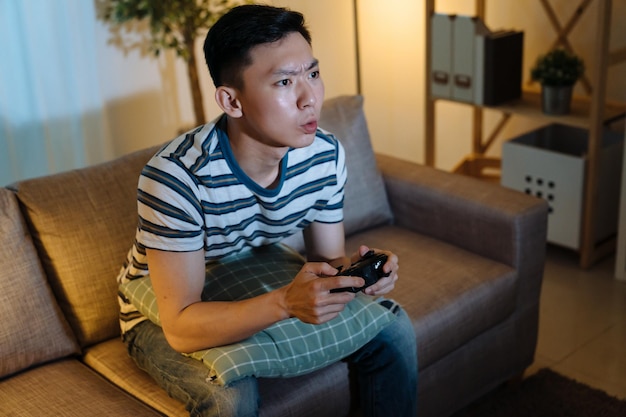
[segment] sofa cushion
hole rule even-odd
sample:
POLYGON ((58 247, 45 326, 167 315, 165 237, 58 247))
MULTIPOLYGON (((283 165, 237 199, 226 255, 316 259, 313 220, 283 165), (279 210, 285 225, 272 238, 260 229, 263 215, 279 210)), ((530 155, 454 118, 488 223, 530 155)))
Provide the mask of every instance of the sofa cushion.
POLYGON ((517 272, 510 267, 432 238, 394 226, 382 226, 348 238, 347 248, 355 250, 362 243, 393 251, 399 258, 399 280, 390 296, 403 306, 412 319, 417 339, 419 366, 423 369, 462 346, 474 338, 510 317, 516 307, 517 272))
MULTIPOLYGON (((205 363, 211 371, 210 376, 217 384, 226 385, 246 376, 269 377, 284 377, 301 375, 323 368, 348 356, 370 340, 384 327, 396 318, 393 314, 370 297, 360 294, 335 318, 323 324, 307 324, 295 318, 280 321, 247 339, 237 343, 194 352, 190 356, 205 363)), ((231 255, 207 265, 207 279, 201 299, 218 301, 243 300, 281 287, 289 283, 302 267, 304 260, 299 254, 281 245, 272 245, 231 255)), ((143 277, 121 284, 120 290, 143 314, 156 324, 161 325, 155 297, 149 277, 143 277)))
POLYGON ((152 379, 150 375, 139 368, 129 355, 125 345, 120 338, 114 338, 86 348, 83 359, 86 364, 105 378, 134 397, 154 408, 169 417, 189 417, 189 413, 185 409, 184 404, 171 397, 152 379))
POLYGON ((68 417, 131 416, 135 417, 152 416, 160 416, 161 414, 138 401, 111 384, 76 359, 65 359, 14 376, 0 382, 0 414, 7 416, 61 416, 68 417))
POLYGON ((373 226, 392 222, 392 214, 387 200, 382 176, 378 170, 363 109, 363 96, 340 96, 324 101, 320 121, 320 127, 331 132, 340 140, 346 151, 346 163, 348 171, 348 179, 345 189, 344 222, 346 234, 350 235, 373 226))
MULTIPOLYGON (((261 397, 260 417, 272 416, 325 417, 342 417, 348 415, 351 399, 347 363, 339 362, 301 377, 271 379, 263 378, 258 379, 259 393, 261 397)), ((189 416, 182 403, 172 398, 154 382, 147 373, 139 369, 128 355, 124 345, 119 339, 113 339, 87 348, 84 358, 85 362, 103 376, 135 397, 168 416, 189 416)))
POLYGON ((78 170, 23 181, 15 185, 36 246, 56 297, 64 313, 77 336, 82 347, 119 335, 119 308, 117 302, 117 284, 115 279, 133 241, 137 224, 136 187, 140 171, 157 149, 153 148, 133 153, 109 162, 78 170))
POLYGON ((43 270, 21 214, 14 193, 2 188, 0 192, 0 250, 0 332, 0 378, 37 364, 80 352, 77 343, 54 298, 46 280, 43 270))

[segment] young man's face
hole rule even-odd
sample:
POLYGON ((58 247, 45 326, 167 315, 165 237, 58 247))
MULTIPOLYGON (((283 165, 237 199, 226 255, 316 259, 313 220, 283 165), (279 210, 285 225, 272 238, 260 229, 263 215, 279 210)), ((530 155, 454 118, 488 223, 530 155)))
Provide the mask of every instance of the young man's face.
POLYGON ((243 115, 242 121, 246 133, 254 139, 272 147, 302 147, 310 145, 314 138, 324 96, 324 85, 320 76, 318 62, 313 56, 311 47, 299 33, 295 32, 274 43, 258 45, 250 51, 252 62, 243 72, 243 89, 238 93, 243 115))

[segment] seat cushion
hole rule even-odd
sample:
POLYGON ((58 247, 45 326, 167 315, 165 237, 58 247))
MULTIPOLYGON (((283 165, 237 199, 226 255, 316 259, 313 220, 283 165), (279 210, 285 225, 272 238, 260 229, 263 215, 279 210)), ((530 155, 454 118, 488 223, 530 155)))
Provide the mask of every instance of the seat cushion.
POLYGON ((45 276, 34 246, 20 213, 17 200, 13 192, 2 188, 0 192, 0 250, 0 322, 0 378, 41 363, 80 352, 77 343, 53 296, 45 276))
POLYGON ((188 417, 189 413, 185 409, 182 403, 172 398, 162 389, 156 383, 147 373, 138 368, 127 352, 124 344, 119 337, 93 345, 85 350, 83 360, 86 364, 108 380, 133 396, 166 415, 172 417, 188 417))
POLYGON ((119 335, 119 307, 117 303, 117 284, 115 279, 132 244, 137 225, 136 187, 140 171, 147 161, 158 150, 154 148, 133 153, 110 162, 83 169, 22 181, 15 186, 45 270, 57 299, 81 345, 85 346, 119 335))
POLYGON ((46 416, 88 417, 113 416, 130 416, 137 417, 161 415, 111 384, 76 359, 68 359, 48 364, 16 375, 0 382, 0 394, 1 414, 11 416, 31 416, 35 417, 46 416))
POLYGON ((383 226, 356 235, 348 239, 347 246, 348 251, 357 249, 359 244, 390 250, 399 256, 399 279, 393 292, 389 295, 402 305, 412 319, 416 333, 420 368, 426 367, 509 317, 515 308, 515 297, 517 273, 510 267, 437 240, 394 226, 383 226))
MULTIPOLYGON (((347 416, 350 405, 350 391, 347 365, 341 361, 328 367, 304 376, 289 378, 271 379, 259 378, 259 391, 261 399, 260 417, 269 416, 315 417, 319 416, 332 417, 347 416)), ((183 404, 173 399, 152 380, 149 375, 138 368, 127 353, 124 344, 117 338, 92 346, 86 350, 84 359, 87 364, 112 382, 147 404, 168 416, 189 416, 183 404)))

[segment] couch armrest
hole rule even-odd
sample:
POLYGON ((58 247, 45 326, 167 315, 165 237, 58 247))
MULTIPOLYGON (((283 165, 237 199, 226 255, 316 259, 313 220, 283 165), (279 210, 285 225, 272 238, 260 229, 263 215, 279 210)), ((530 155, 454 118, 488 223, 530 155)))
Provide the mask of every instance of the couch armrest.
POLYGON ((528 291, 538 298, 545 257, 548 205, 544 200, 477 179, 450 173, 388 156, 377 154, 376 159, 384 179, 387 195, 394 217, 395 224, 429 236, 513 267, 523 279, 527 276, 539 277, 528 291))
POLYGON ((377 161, 383 176, 387 194, 392 209, 395 224, 438 239, 516 268, 518 260, 516 254, 515 247, 522 243, 532 244, 530 248, 545 246, 547 227, 547 203, 540 199, 490 183, 383 155, 377 155, 377 161))

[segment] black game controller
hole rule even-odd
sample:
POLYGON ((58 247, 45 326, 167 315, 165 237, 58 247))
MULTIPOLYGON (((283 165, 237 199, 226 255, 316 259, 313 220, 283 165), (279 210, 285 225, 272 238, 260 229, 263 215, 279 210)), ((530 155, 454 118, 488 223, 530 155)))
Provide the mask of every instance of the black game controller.
POLYGON ((356 293, 374 284, 381 278, 390 275, 387 273, 383 272, 383 266, 387 260, 387 256, 383 254, 377 254, 372 250, 370 250, 359 260, 351 265, 349 268, 340 271, 336 276, 354 276, 363 278, 365 281, 365 285, 359 288, 353 287, 337 288, 330 291, 331 293, 340 292, 351 292, 356 293))

